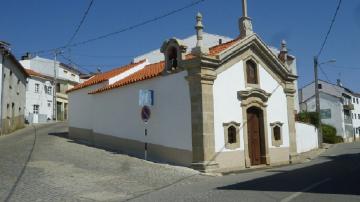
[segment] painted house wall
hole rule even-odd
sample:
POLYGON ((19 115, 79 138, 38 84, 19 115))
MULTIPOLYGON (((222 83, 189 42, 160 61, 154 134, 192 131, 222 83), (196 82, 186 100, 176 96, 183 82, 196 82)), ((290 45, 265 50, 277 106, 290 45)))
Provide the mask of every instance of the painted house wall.
MULTIPOLYGON (((244 140, 243 127, 248 127, 243 122, 241 103, 237 97, 237 92, 241 90, 245 90, 245 82, 243 65, 243 61, 238 62, 226 70, 219 74, 214 82, 214 104, 215 150, 217 152, 224 152, 216 159, 221 163, 226 164, 226 162, 221 162, 226 158, 231 159, 226 157, 226 153, 235 153, 237 159, 240 160, 244 154, 242 153, 244 149, 244 140), (225 147, 224 130, 223 123, 231 122, 232 120, 241 124, 239 132, 240 134, 240 147, 233 150, 226 149, 225 147)), ((259 75, 260 87, 267 92, 272 94, 267 103, 267 123, 266 123, 268 131, 268 145, 269 149, 288 148, 289 146, 289 134, 287 112, 287 103, 285 94, 281 85, 259 64, 259 75), (283 144, 279 147, 272 146, 272 133, 270 123, 277 122, 275 121, 283 122, 282 131, 283 144)), ((281 159, 282 162, 287 160, 275 157, 275 161, 281 159)), ((232 166, 245 166, 239 162, 238 164, 232 166)), ((285 152, 284 158, 288 158, 288 154, 285 152)))
POLYGON ((9 133, 17 129, 24 127, 24 121, 25 99, 25 95, 26 77, 17 64, 13 60, 8 57, 5 57, 2 62, 3 66, 2 83, 3 84, 2 93, 3 98, 2 99, 2 133, 9 133))
POLYGON ((354 116, 352 122, 353 120, 353 124, 355 135, 355 136, 358 140, 360 137, 360 97, 354 96, 353 95, 353 100, 354 110, 352 110, 353 116, 354 116), (355 101, 354 103, 354 99, 355 97, 355 101))
POLYGON ((300 153, 301 153, 313 150, 318 148, 318 136, 316 127, 313 126, 308 124, 297 122, 296 123, 296 127, 297 135, 296 139, 297 147, 297 152, 300 153))
MULTIPOLYGON (((34 58, 18 61, 26 68, 31 69, 47 76, 54 77, 54 60, 50 60, 45 58, 38 57, 34 57, 34 58)), ((72 81, 77 83, 81 82, 80 81, 79 73, 65 67, 58 62, 56 62, 57 76, 60 79, 72 81)))
POLYGON ((144 134, 144 124, 140 116, 141 107, 138 102, 140 89, 149 89, 154 90, 154 106, 151 107, 152 114, 148 124, 147 123, 148 133, 146 141, 153 144, 176 148, 191 151, 192 149, 191 122, 191 114, 190 97, 188 84, 184 77, 187 76, 186 70, 179 73, 170 75, 160 78, 152 79, 126 86, 103 93, 93 95, 96 105, 93 107, 96 118, 93 123, 93 129, 95 133, 103 134, 143 142, 145 141, 144 134))
MULTIPOLYGON (((96 89, 98 89, 105 85, 108 82, 105 82, 98 84, 81 89, 72 92, 68 94, 69 96, 69 127, 72 127, 81 129, 92 130, 93 128, 93 122, 98 120, 98 118, 96 113, 94 113, 95 108, 101 106, 101 104, 99 105, 95 103, 94 102, 94 96, 88 94, 88 92, 90 92, 96 89)), ((103 108, 105 107, 101 107, 99 108, 103 108)))
POLYGON ((29 77, 28 80, 26 91, 26 103, 25 118, 31 123, 36 123, 47 122, 48 119, 52 120, 53 116, 53 91, 54 87, 55 86, 51 85, 50 80, 40 78, 36 77, 29 77), (34 105, 39 105, 39 114, 34 116, 33 112, 34 105), (51 91, 49 95, 45 90, 45 86, 50 87, 51 87, 51 91), (35 93, 35 84, 39 84, 39 91, 35 93))

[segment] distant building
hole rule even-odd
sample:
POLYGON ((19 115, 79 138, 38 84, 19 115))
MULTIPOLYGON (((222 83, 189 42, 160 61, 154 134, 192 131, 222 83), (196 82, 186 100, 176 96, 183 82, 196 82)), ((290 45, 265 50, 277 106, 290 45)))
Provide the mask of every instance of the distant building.
MULTIPOLYGON (((322 123, 328 124, 334 126, 337 130, 337 135, 342 137, 346 142, 354 141, 356 138, 359 139, 360 131, 360 111, 359 94, 354 93, 349 89, 345 87, 341 84, 340 80, 335 84, 329 83, 325 81, 319 80, 318 86, 320 94, 320 107, 321 117, 322 123)), ((315 94, 315 86, 314 81, 299 90, 299 99, 301 111, 316 111, 315 94)))
POLYGON ((53 78, 41 74, 30 69, 26 69, 27 73, 30 75, 28 79, 26 91, 26 107, 25 116, 26 120, 30 123, 44 123, 53 120, 53 103, 54 99, 53 95, 54 91, 54 87, 53 78))
MULTIPOLYGON (((43 58, 37 56, 32 58, 28 53, 27 55, 23 56, 20 62, 24 67, 42 75, 48 78, 51 78, 52 82, 55 82, 54 78, 56 75, 56 84, 55 88, 56 92, 56 99, 52 99, 55 104, 53 106, 53 115, 52 119, 55 120, 63 121, 68 119, 68 97, 66 93, 67 90, 80 83, 80 76, 78 76, 82 73, 78 70, 70 66, 57 61, 54 65, 54 60, 43 58)), ((48 102, 47 97, 46 99, 38 102, 48 102)), ((32 84, 36 85, 35 83, 32 84)))
POLYGON ((24 126, 25 96, 26 80, 28 75, 23 67, 11 52, 9 46, 6 42, 0 41, 0 86, 1 92, 0 90, 1 97, 0 102, 1 110, 0 108, 1 122, 1 134, 6 134, 11 132, 17 129, 25 127, 24 126))

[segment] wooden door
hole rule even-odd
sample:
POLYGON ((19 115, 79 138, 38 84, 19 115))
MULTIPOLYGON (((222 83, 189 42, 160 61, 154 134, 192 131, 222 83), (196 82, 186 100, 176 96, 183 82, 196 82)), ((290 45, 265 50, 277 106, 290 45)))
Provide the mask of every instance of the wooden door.
POLYGON ((252 108, 251 108, 247 110, 247 116, 248 140, 249 153, 251 164, 252 165, 257 165, 261 164, 261 130, 260 132, 261 127, 261 123, 260 114, 259 110, 252 108))

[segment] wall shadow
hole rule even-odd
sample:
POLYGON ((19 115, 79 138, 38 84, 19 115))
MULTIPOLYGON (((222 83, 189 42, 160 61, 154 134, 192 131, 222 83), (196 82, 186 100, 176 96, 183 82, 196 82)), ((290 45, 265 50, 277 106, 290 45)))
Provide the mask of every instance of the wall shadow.
POLYGON ((320 157, 330 161, 293 170, 285 170, 279 169, 266 171, 277 174, 275 174, 249 181, 234 184, 216 188, 219 190, 237 190, 260 191, 285 192, 297 192, 299 191, 311 193, 331 194, 352 195, 360 196, 360 153, 355 153, 353 154, 348 154, 336 156, 324 156, 320 157), (320 182, 324 182, 322 184, 309 190, 303 190, 310 186, 320 182))

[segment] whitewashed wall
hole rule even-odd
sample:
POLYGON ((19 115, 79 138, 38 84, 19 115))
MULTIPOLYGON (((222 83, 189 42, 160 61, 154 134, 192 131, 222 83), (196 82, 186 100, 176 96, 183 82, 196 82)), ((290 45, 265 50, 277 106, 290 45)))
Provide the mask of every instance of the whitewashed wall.
POLYGON ((103 108, 101 104, 94 103, 93 99, 94 100, 93 96, 88 94, 88 92, 90 92, 96 89, 98 89, 105 85, 106 85, 107 81, 102 83, 98 84, 81 89, 71 92, 68 94, 69 100, 69 112, 68 110, 69 116, 68 120, 69 124, 69 127, 72 127, 84 129, 93 129, 93 119, 97 119, 97 115, 94 112, 94 108, 98 107, 103 108))
POLYGON ((46 93, 44 88, 46 80, 33 77, 29 77, 26 89, 26 100, 25 117, 29 118, 29 114, 33 114, 33 105, 39 105, 39 114, 44 115, 48 118, 52 119, 53 115, 53 90, 54 88, 51 84, 52 90, 50 95, 46 93), (35 92, 35 84, 39 84, 39 92, 35 92), (48 101, 50 101, 50 106, 48 106, 48 101))
MULTIPOLYGON (((215 148, 216 152, 225 151, 229 151, 224 148, 225 143, 224 138, 224 132, 223 123, 234 121, 240 123, 240 147, 238 150, 244 150, 243 131, 243 127, 246 127, 243 122, 242 113, 240 102, 237 97, 237 92, 241 90, 245 90, 245 83, 243 65, 243 61, 240 61, 218 75, 214 83, 214 110, 215 148)), ((270 123, 278 121, 283 123, 282 131, 283 133, 283 145, 280 147, 289 147, 289 139, 286 97, 282 87, 278 83, 260 64, 259 67, 260 87, 267 92, 272 94, 268 101, 267 114, 267 124, 268 132, 269 148, 272 148, 270 123)))
POLYGON ((147 125, 148 129, 148 135, 146 141, 150 143, 192 151, 191 120, 191 110, 189 88, 187 81, 184 79, 188 72, 184 71, 179 73, 160 78, 156 78, 136 83, 94 95, 83 95, 89 92, 89 88, 72 92, 69 94, 70 100, 70 106, 69 126, 74 127, 92 129, 94 133, 103 134, 133 140, 144 141, 144 125, 140 115, 141 108, 138 103, 140 89, 149 89, 154 90, 154 106, 151 107, 151 117, 147 125))
POLYGON ((297 144, 297 152, 300 153, 306 152, 318 148, 318 140, 317 131, 315 127, 311 125, 299 122, 296 122, 296 130, 297 134, 296 138, 297 144))

